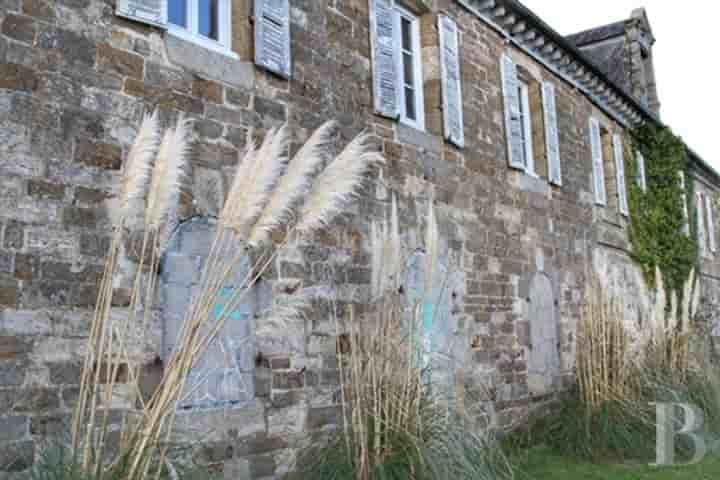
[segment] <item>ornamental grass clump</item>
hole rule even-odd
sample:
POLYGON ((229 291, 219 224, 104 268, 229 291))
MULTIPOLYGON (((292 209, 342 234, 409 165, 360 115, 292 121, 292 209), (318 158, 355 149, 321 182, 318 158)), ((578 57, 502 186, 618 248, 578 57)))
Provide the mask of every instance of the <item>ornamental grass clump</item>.
MULTIPOLYGON (((72 446, 83 472, 93 475, 94 480, 111 479, 119 475, 125 480, 141 480, 163 476, 174 470, 167 458, 178 403, 193 386, 188 384, 189 374, 222 329, 228 318, 276 258, 282 247, 298 235, 308 235, 330 226, 333 219, 344 212, 373 165, 384 161, 373 147, 369 135, 360 134, 333 159, 336 125, 331 121, 320 127, 294 157, 289 156, 290 133, 287 126, 270 130, 258 147, 249 138, 219 220, 214 239, 202 271, 199 291, 192 299, 175 346, 166 364, 158 387, 149 399, 144 400, 140 392, 140 366, 130 351, 147 331, 155 296, 159 262, 177 216, 179 200, 189 187, 189 122, 180 118, 176 126, 161 134, 156 113, 145 118, 126 162, 121 200, 122 214, 116 225, 89 337, 80 393, 72 430, 72 446), (137 217, 143 217, 144 234, 128 312, 119 322, 111 318, 113 283, 127 226, 137 217), (127 366, 131 401, 137 404, 136 411, 124 412, 119 447, 112 451, 106 446, 110 432, 110 406, 119 389, 118 372, 127 366), (254 260, 245 278, 228 293, 226 285, 240 263, 249 256, 254 260), (222 294, 224 306, 219 314, 212 311, 222 294)), ((279 315, 297 315, 305 302, 290 302, 279 315)))
POLYGON ((412 303, 405 292, 406 261, 399 228, 397 200, 393 196, 389 220, 371 223, 370 233, 372 302, 367 312, 359 315, 351 306, 343 318, 335 316, 341 388, 342 425, 323 448, 311 450, 307 478, 360 480, 383 479, 495 479, 510 476, 510 469, 491 432, 475 428, 474 423, 458 409, 447 395, 448 386, 432 382, 433 361, 424 320, 429 312, 433 316, 439 299, 432 296, 432 286, 438 266, 438 229, 431 199, 427 220, 424 250, 424 291, 422 300, 412 303))
MULTIPOLYGON (((697 320, 700 300, 700 283, 692 270, 685 282, 681 296, 674 292, 667 295, 661 271, 657 269, 654 276, 656 283, 653 293, 643 289, 639 304, 648 306, 642 313, 643 323, 632 328, 632 322, 625 318, 626 299, 608 294, 597 279, 592 280, 577 332, 576 387, 568 393, 554 413, 539 420, 530 428, 526 438, 520 440, 521 446, 530 446, 529 442, 549 445, 562 454, 593 460, 639 460, 651 462, 655 454, 656 421, 654 404, 668 402, 693 404, 701 408, 707 419, 707 433, 717 435, 720 431, 720 379, 705 349, 700 348, 704 343, 697 320)), ((692 444, 679 442, 681 453, 690 454, 692 444)))

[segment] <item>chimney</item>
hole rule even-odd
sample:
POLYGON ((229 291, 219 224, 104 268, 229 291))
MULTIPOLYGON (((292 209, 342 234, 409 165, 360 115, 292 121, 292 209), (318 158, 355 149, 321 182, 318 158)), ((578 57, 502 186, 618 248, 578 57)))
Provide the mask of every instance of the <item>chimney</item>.
POLYGON ((631 93, 644 105, 659 116, 660 112, 660 103, 657 88, 653 58, 653 46, 655 42, 645 8, 640 8, 633 11, 631 17, 626 23, 626 33, 629 49, 631 93))
POLYGON ((577 48, 615 83, 637 99, 642 104, 659 116, 660 112, 660 103, 656 83, 652 49, 655 39, 645 9, 641 8, 633 11, 630 18, 574 34, 567 37, 577 48))

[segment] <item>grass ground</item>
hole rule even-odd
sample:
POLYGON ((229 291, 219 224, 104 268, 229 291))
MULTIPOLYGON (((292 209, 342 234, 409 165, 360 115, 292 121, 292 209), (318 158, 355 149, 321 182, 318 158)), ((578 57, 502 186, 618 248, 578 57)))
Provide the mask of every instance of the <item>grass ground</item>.
POLYGON ((515 459, 517 480, 542 480, 546 479, 559 480, 714 480, 720 479, 720 457, 716 456, 696 465, 670 468, 655 468, 643 465, 598 465, 580 462, 560 456, 543 447, 537 447, 518 455, 515 459))

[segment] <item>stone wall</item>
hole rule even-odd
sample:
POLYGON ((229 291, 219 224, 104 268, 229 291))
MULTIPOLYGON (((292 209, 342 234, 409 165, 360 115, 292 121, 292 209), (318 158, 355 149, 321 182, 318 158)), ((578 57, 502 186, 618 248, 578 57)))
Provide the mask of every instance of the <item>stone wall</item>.
MULTIPOLYGON (((368 221, 387 211, 392 192, 398 195, 403 230, 409 248, 420 245, 429 198, 434 194, 443 247, 464 279, 453 332, 459 375, 468 391, 483 392, 476 410, 496 423, 507 426, 572 378, 575 325, 583 299, 587 268, 597 251, 611 252, 601 258, 628 265, 627 221, 617 213, 615 203, 604 209, 593 205, 588 119, 593 114, 618 133, 623 129, 574 88, 519 51, 512 50, 501 35, 454 2, 443 0, 421 18, 427 130, 423 133, 373 114, 367 0, 291 0, 293 79, 287 82, 255 68, 252 64, 207 51, 152 28, 115 17, 113 0, 6 0, 0 3, 0 360, 0 463, 7 471, 24 472, 36 456, 43 440, 62 433, 73 406, 85 342, 109 238, 123 161, 143 113, 157 108, 167 126, 181 111, 194 120, 193 201, 183 205, 183 217, 217 215, 249 128, 261 137, 267 128, 287 121, 299 143, 326 119, 335 118, 342 124, 340 145, 365 128, 374 133, 388 161, 380 175, 374 175, 361 200, 328 233, 304 240, 286 251, 267 277, 273 292, 296 288, 310 288, 317 301, 308 319, 292 324, 256 324, 254 399, 248 407, 198 416, 186 424, 211 435, 199 458, 229 472, 248 473, 254 478, 280 478, 292 471, 297 454, 317 434, 338 424, 336 343, 330 309, 362 304, 369 280, 368 221), (552 81, 556 87, 564 185, 560 188, 507 167, 499 61, 505 50, 536 79, 552 81), (466 147, 460 150, 443 141, 436 23, 435 14, 442 9, 460 23, 466 147), (542 303, 544 309, 552 305, 556 328, 559 349, 557 376, 541 394, 527 386, 532 330, 528 319, 533 281, 539 274, 550 281, 553 298, 542 303)), ((115 308, 127 307, 127 290, 119 285, 115 308)), ((716 256, 704 259, 709 273, 720 269, 716 256)), ((242 59, 249 58, 247 44, 235 45, 242 59)), ((160 334, 148 361, 160 356, 160 334)), ((615 179, 611 165, 606 170, 609 188, 615 179)), ((717 287, 708 287, 708 296, 717 297, 717 287)))

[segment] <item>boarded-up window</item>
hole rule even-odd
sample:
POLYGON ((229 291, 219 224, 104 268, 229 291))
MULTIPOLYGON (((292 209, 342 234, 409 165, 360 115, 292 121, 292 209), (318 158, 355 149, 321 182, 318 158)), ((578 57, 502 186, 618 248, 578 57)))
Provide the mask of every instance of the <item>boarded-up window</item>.
POLYGON ((540 395, 548 393, 556 387, 560 379, 560 357, 558 343, 558 326, 556 318, 554 292, 549 278, 545 274, 539 273, 534 276, 530 285, 529 298, 530 350, 528 365, 528 382, 531 393, 535 395, 540 395))
MULTIPOLYGON (((227 318, 225 326, 190 373, 179 405, 180 409, 205 409, 241 406, 254 398, 253 370, 254 366, 254 356, 252 324, 254 315, 259 309, 257 294, 253 292, 239 304, 228 306, 234 290, 242 281, 249 269, 249 261, 244 261, 234 271, 210 309, 210 315, 214 320, 223 315, 227 318)), ((214 226, 203 220, 196 220, 181 225, 171 241, 162 261, 161 283, 162 347, 161 357, 166 363, 176 346, 192 296, 198 292, 203 263, 207 257, 214 234, 214 226)))

